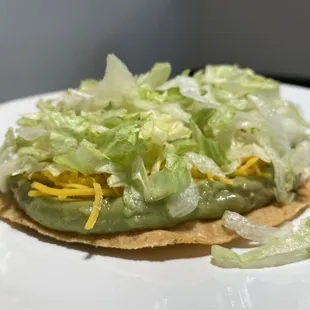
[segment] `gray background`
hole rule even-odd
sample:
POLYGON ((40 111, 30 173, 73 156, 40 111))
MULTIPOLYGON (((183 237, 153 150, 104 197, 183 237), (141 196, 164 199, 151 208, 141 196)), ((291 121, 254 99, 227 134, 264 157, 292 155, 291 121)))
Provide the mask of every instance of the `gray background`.
POLYGON ((237 63, 268 74, 306 78, 310 78, 310 42, 309 38, 310 22, 309 13, 310 5, 308 1, 291 1, 286 4, 282 1, 254 1, 144 0, 0 0, 0 102, 22 96, 76 86, 81 79, 89 77, 100 78, 103 74, 106 54, 112 52, 124 60, 133 72, 145 71, 156 61, 171 61, 175 73, 184 68, 198 68, 207 63, 237 63))

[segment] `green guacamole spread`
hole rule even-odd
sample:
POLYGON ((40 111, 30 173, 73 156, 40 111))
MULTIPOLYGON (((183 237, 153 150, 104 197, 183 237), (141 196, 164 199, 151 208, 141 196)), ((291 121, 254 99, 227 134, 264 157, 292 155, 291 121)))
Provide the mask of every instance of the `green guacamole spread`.
POLYGON ((10 183, 10 187, 19 206, 30 218, 46 227, 60 231, 73 232, 85 234, 102 234, 126 232, 144 229, 155 229, 172 227, 178 224, 193 220, 200 220, 217 219, 222 217, 223 213, 227 210, 235 211, 242 214, 254 209, 263 207, 274 199, 273 188, 273 183, 265 178, 259 177, 236 177, 232 185, 227 185, 223 183, 214 181, 202 181, 197 184, 200 195, 200 199, 197 208, 191 213, 182 217, 171 217, 168 211, 165 198, 155 203, 145 203, 144 207, 131 210, 124 204, 122 197, 114 198, 104 198, 99 217, 93 229, 88 231, 84 229, 85 224, 91 212, 93 200, 85 200, 63 201, 49 197, 29 197, 28 192, 30 189, 30 182, 24 178, 18 177, 12 177, 10 183))

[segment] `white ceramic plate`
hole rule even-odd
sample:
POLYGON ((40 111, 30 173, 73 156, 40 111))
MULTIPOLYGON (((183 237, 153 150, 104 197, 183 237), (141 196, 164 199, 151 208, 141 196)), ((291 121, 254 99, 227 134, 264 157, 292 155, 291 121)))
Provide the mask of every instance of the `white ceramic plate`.
MULTIPOLYGON (((286 310, 291 309, 310 310, 310 260, 281 267, 258 270, 237 270, 221 269, 210 264, 209 247, 203 246, 178 246, 150 250, 126 251, 93 248, 79 245, 69 246, 38 235, 13 228, 0 221, 0 309, 6 310, 17 309, 65 309, 146 310, 151 309, 155 310, 242 309, 286 310)), ((0 105, 0 144, 7 128, 14 124, 20 114, 34 111, 34 104, 41 95, 14 101, 0 105)), ((283 84, 282 91, 283 96, 301 105, 306 116, 310 121, 310 90, 283 84)), ((239 242, 234 245, 240 252, 246 246, 239 242)))

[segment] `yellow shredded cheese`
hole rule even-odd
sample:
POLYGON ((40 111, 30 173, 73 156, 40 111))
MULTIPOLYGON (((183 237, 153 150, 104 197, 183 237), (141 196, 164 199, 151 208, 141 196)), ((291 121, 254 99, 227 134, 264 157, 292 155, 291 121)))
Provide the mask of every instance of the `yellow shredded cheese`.
POLYGON ((248 174, 248 170, 260 159, 257 157, 250 157, 252 158, 248 159, 246 163, 239 168, 237 169, 235 174, 239 176, 247 176, 248 174))
POLYGON ((70 183, 55 183, 55 185, 65 188, 78 189, 82 189, 89 188, 88 186, 80 184, 70 183))
POLYGON ((33 182, 31 185, 32 188, 51 196, 94 196, 94 189, 92 188, 78 189, 58 189, 50 187, 49 187, 38 182, 33 182))
POLYGON ((261 176, 267 178, 268 179, 272 179, 272 174, 270 173, 261 173, 261 176))
POLYGON ((191 174, 194 179, 208 179, 211 181, 218 181, 228 185, 232 185, 233 183, 233 181, 231 179, 223 177, 218 177, 220 176, 213 175, 213 173, 209 173, 205 174, 199 171, 197 167, 193 166, 191 170, 191 174))
POLYGON ((214 177, 213 173, 209 172, 207 174, 207 178, 212 181, 214 181, 214 177))
POLYGON ((258 167, 257 162, 253 167, 255 172, 257 176, 261 176, 262 174, 262 173, 259 166, 258 167))
MULTIPOLYGON (((70 197, 89 196, 94 196, 95 192, 94 188, 73 189, 67 188, 60 189, 49 187, 38 182, 33 182, 31 185, 32 188, 37 190, 38 191, 44 195, 41 196, 49 196, 66 197, 70 197)), ((116 197, 116 195, 114 191, 110 188, 102 188, 102 195, 106 197, 116 197)), ((35 195, 37 194, 31 193, 35 195)))
POLYGON ((201 173, 197 168, 196 166, 193 166, 191 170, 191 174, 193 178, 200 178, 198 179, 202 178, 205 178, 205 174, 201 173))
POLYGON ((93 186, 95 197, 93 204, 92 210, 90 215, 86 223, 84 228, 87 230, 89 230, 93 228, 96 223, 97 219, 98 219, 102 204, 103 200, 103 195, 101 185, 97 183, 94 183, 93 186))
POLYGON ((39 173, 35 173, 29 176, 29 180, 37 181, 41 183, 46 183, 46 182, 55 184, 77 184, 84 185, 84 186, 92 188, 94 182, 102 185, 106 185, 106 176, 103 174, 99 174, 86 176, 76 172, 64 172, 57 176, 53 176, 49 171, 43 171, 39 173))
POLYGON ((31 190, 28 192, 28 196, 31 197, 35 197, 48 196, 48 194, 43 193, 37 190, 31 190))
MULTIPOLYGON (((255 175, 264 177, 270 179, 272 178, 272 174, 262 172, 262 169, 268 164, 258 158, 259 157, 252 157, 242 158, 241 161, 241 166, 236 170, 235 175, 240 176, 246 176, 255 175)), ((197 167, 193 166, 191 170, 191 174, 197 183, 199 179, 207 179, 211 181, 218 181, 228 185, 232 185, 233 184, 233 180, 228 178, 222 177, 217 176, 210 172, 206 174, 203 173, 199 171, 197 167)))
POLYGON ((253 156, 254 157, 251 157, 245 158, 241 160, 242 164, 241 167, 240 167, 236 170, 235 175, 240 176, 254 176, 252 175, 261 176, 270 179, 272 178, 272 174, 263 172, 262 171, 263 168, 266 167, 267 163, 258 158, 253 156))
MULTIPOLYGON (((31 190, 28 192, 28 196, 31 197, 43 197, 50 196, 50 195, 43 193, 37 190, 31 190)), ((81 196, 80 198, 67 198, 69 197, 64 198, 63 196, 57 196, 57 199, 61 200, 70 201, 74 201, 81 200, 81 196)))

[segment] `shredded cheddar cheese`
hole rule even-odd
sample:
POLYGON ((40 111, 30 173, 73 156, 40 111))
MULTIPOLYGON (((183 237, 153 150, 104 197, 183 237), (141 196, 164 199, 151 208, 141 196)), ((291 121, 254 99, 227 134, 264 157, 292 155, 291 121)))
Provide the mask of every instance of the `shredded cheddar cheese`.
MULTIPOLYGON (((257 157, 252 157, 242 158, 241 161, 241 166, 236 170, 235 175, 238 176, 261 176, 269 179, 273 178, 271 173, 267 173, 262 171, 266 166, 267 164, 263 161, 257 157)), ((193 166, 191 170, 191 173, 194 179, 207 179, 211 181, 218 181, 224 183, 228 185, 232 185, 233 184, 233 180, 229 178, 216 176, 209 172, 209 173, 205 174, 199 171, 197 167, 193 166)))
MULTIPOLYGON (((38 197, 51 196, 49 195, 48 195, 36 190, 31 190, 28 192, 28 196, 31 197, 38 197)), ((69 198, 67 197, 65 198, 62 196, 56 198, 60 200, 71 201, 76 201, 81 199, 78 198, 69 198)))
POLYGON ((56 177, 48 172, 42 172, 31 175, 27 178, 34 181, 31 185, 32 190, 27 194, 31 197, 36 197, 49 196, 56 197, 60 200, 67 200, 84 199, 88 197, 95 197, 94 199, 92 211, 85 225, 85 229, 89 230, 93 228, 98 218, 101 208, 103 197, 116 197, 122 195, 122 190, 110 188, 107 184, 105 175, 98 175, 84 176, 80 174, 72 172, 65 172, 56 177), (41 183, 53 183, 52 187, 46 185, 41 183))
POLYGON ((89 187, 86 186, 81 184, 69 183, 55 183, 55 185, 66 188, 79 189, 84 189, 89 187))
POLYGON ((49 187, 38 182, 33 182, 31 185, 32 188, 37 190, 45 194, 52 196, 64 197, 73 196, 94 196, 94 189, 92 188, 78 189, 60 189, 49 187))
POLYGON ((207 179, 211 181, 219 181, 223 183, 228 185, 232 185, 233 183, 233 181, 232 180, 227 178, 221 177, 214 175, 213 174, 209 172, 210 173, 205 174, 199 171, 197 167, 193 166, 191 170, 191 175, 192 173, 193 178, 198 179, 207 179))
MULTIPOLYGON (((80 189, 72 188, 74 189, 69 188, 65 188, 61 189, 49 187, 38 182, 33 182, 31 185, 32 188, 37 190, 40 194, 42 196, 47 196, 68 197, 90 196, 95 196, 95 189, 93 188, 78 188, 80 189)), ((104 196, 115 197, 116 195, 114 191, 110 188, 102 188, 102 195, 104 196)), ((33 191, 31 191, 28 193, 34 195, 38 196, 37 192, 33 191)), ((97 184, 99 183, 95 183, 93 184, 97 184)))
POLYGON ((272 174, 270 173, 262 173, 261 176, 267 178, 268 179, 272 179, 272 174))
POLYGON ((103 194, 101 186, 99 183, 94 183, 93 186, 95 197, 93 204, 92 210, 87 222, 86 223, 84 228, 87 230, 89 230, 93 228, 97 221, 101 208, 103 200, 103 194))
POLYGON ((78 184, 83 185, 87 187, 91 187, 92 189, 93 183, 98 183, 102 185, 106 185, 107 184, 105 175, 103 174, 99 174, 86 176, 76 172, 64 172, 57 176, 53 176, 50 172, 46 171, 43 171, 39 173, 35 173, 29 176, 29 179, 32 180, 37 181, 41 183, 52 183, 56 185, 60 184, 62 188, 61 184, 78 184))
POLYGON ((258 166, 256 163, 253 167, 257 176, 261 176, 262 174, 262 173, 259 166, 258 166))
POLYGON ((201 173, 197 168, 198 167, 193 166, 195 167, 192 167, 191 172, 192 177, 200 179, 201 177, 201 179, 205 178, 205 174, 201 173))
POLYGON ((37 190, 31 190, 28 192, 28 196, 31 197, 35 197, 48 196, 48 195, 41 192, 37 190))
POLYGON ((214 177, 213 173, 209 172, 207 174, 207 178, 212 181, 214 181, 214 177))
POLYGON ((249 175, 248 172, 251 167, 256 164, 256 162, 260 159, 257 157, 250 157, 252 158, 248 159, 246 163, 236 170, 236 175, 241 176, 245 176, 249 175))
POLYGON ((257 157, 252 156, 254 157, 251 157, 245 158, 241 160, 242 165, 236 170, 235 175, 240 176, 261 176, 269 179, 273 178, 271 173, 262 172, 262 168, 263 169, 266 167, 267 163, 266 163, 257 157))

